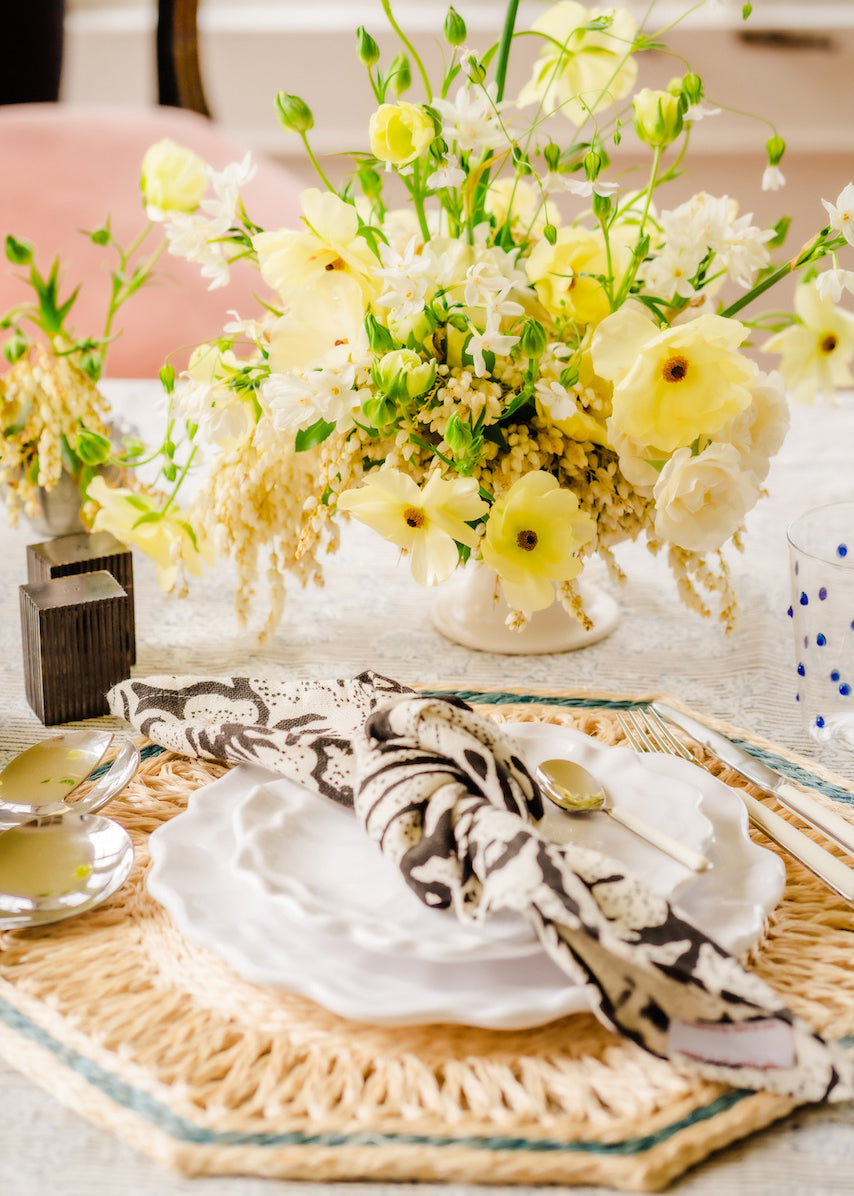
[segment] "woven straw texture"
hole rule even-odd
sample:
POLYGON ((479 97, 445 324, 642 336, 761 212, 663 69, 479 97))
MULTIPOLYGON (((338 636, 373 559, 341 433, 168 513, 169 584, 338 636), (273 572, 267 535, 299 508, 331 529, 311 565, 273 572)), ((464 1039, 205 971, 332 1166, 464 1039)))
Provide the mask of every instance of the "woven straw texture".
MULTIPOLYGON (((574 1015, 528 1031, 489 1031, 457 1026, 383 1028, 343 1020, 304 998, 250 984, 219 959, 185 940, 146 889, 149 833, 183 808, 190 792, 223 774, 226 767, 191 761, 152 748, 134 782, 108 810, 132 835, 137 859, 128 883, 103 906, 79 918, 39 929, 0 932, 0 1054, 59 1099, 163 1164, 188 1174, 240 1174, 321 1181, 356 1179, 521 1184, 597 1184, 629 1190, 659 1190, 709 1153, 785 1115, 793 1105, 786 1098, 734 1090, 691 1078, 606 1031, 589 1014, 574 1015)), ((854 911, 789 858, 786 892, 750 962, 795 1010, 831 1038, 854 1033, 854 971, 850 966, 854 911)), ((654 696, 478 691, 460 695, 497 719, 539 719, 573 726, 613 743, 621 739, 614 712, 654 696)), ((817 783, 835 809, 854 820, 854 794, 831 775, 757 740, 750 745, 794 778, 817 783)), ((745 784, 726 769, 724 781, 745 784)), ((716 723, 745 742, 749 737, 716 723)))

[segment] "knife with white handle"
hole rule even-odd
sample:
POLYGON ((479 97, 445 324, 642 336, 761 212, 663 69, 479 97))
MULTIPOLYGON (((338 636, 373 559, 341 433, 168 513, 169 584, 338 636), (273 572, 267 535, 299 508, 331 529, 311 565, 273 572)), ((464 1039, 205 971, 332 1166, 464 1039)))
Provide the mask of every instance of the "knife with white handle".
POLYGON ((756 758, 723 735, 690 716, 663 703, 653 702, 650 707, 663 719, 677 726, 711 751, 722 761, 733 768, 742 776, 841 847, 848 854, 854 856, 854 826, 818 801, 807 792, 793 785, 781 773, 756 758))

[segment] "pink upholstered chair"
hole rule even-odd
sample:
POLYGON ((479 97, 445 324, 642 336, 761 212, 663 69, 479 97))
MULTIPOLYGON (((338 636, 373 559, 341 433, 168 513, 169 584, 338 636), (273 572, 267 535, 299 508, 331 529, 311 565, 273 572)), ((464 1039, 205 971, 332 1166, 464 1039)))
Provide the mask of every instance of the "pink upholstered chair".
MULTIPOLYGON (((107 254, 77 230, 98 228, 108 215, 119 242, 126 243, 141 229, 145 219, 139 188, 140 163, 149 144, 167 137, 196 151, 217 169, 243 157, 246 148, 235 143, 207 116, 195 49, 195 0, 163 0, 158 58, 161 105, 149 108, 83 108, 64 103, 0 104, 0 160, 4 165, 0 189, 0 236, 9 233, 34 243, 43 270, 59 255, 68 291, 80 281, 84 283, 71 314, 71 325, 79 335, 101 332, 109 287, 107 254)), ((247 316, 257 313, 254 291, 264 288, 256 271, 242 263, 233 268, 231 286, 211 292, 196 266, 166 254, 161 258, 157 281, 138 292, 121 311, 117 324, 124 330, 108 351, 106 375, 117 377, 154 377, 169 353, 217 334, 232 308, 247 316)), ((265 227, 297 226, 301 184, 277 163, 254 156, 259 170, 243 196, 250 214, 265 227)), ((0 314, 31 295, 4 257, 0 282, 0 314)))

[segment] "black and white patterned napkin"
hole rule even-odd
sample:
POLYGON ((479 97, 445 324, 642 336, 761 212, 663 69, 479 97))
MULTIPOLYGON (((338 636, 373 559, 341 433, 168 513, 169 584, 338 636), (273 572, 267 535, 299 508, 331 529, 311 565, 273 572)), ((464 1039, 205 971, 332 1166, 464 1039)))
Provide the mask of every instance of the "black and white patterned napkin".
POLYGON ((396 864, 412 889, 428 906, 452 908, 460 919, 477 922, 500 910, 514 910, 530 922, 548 953, 576 984, 584 984, 599 1019, 652 1053, 734 1086, 783 1092, 803 1102, 854 1097, 854 1054, 840 1044, 826 1041, 790 1012, 770 987, 612 859, 583 847, 552 843, 536 829, 543 810, 539 790, 502 727, 476 714, 464 701, 428 697, 368 671, 350 680, 278 683, 254 678, 153 677, 122 682, 109 695, 110 708, 149 739, 183 755, 269 767, 354 810, 367 833, 396 864))

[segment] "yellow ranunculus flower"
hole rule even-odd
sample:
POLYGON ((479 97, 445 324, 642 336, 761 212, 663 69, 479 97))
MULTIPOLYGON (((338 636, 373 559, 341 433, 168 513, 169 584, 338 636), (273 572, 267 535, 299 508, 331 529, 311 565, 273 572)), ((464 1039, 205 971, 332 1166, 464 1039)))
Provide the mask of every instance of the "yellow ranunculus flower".
POLYGON ((481 550, 483 561, 500 576, 505 600, 512 609, 528 613, 549 606, 554 599, 553 581, 569 581, 581 572, 583 565, 576 553, 591 540, 596 532, 593 518, 580 510, 576 495, 571 491, 562 489, 552 475, 544 471, 532 471, 515 482, 508 491, 491 509, 481 550))
POLYGON ((594 233, 581 228, 569 227, 558 229, 556 243, 552 245, 544 239, 538 242, 525 263, 528 280, 533 286, 540 301, 551 313, 569 318, 580 325, 596 325, 608 315, 611 306, 604 288, 594 275, 605 275, 608 268, 604 245, 594 233))
POLYGON ((473 548, 478 544, 478 535, 468 524, 480 518, 488 509, 487 503, 479 496, 477 482, 472 478, 442 479, 438 473, 432 473, 421 490, 410 476, 394 469, 383 469, 367 479, 363 486, 342 492, 338 499, 338 509, 350 512, 386 539, 411 553, 411 574, 420 585, 435 585, 447 579, 459 561, 458 542, 473 548))
POLYGON ((617 435, 623 435, 640 444, 654 445, 667 453, 691 444, 702 434, 713 435, 752 403, 751 387, 754 374, 751 362, 737 351, 747 332, 740 322, 715 315, 704 315, 680 325, 659 329, 654 321, 638 310, 623 308, 609 316, 594 332, 591 344, 592 361, 597 374, 613 384, 612 413, 608 426, 617 435))
POLYGON ((155 208, 159 212, 192 212, 197 208, 207 189, 208 182, 205 163, 198 155, 169 139, 164 139, 150 146, 142 161, 140 183, 146 208, 155 208))
POLYGON ((405 348, 388 352, 376 364, 376 379, 380 387, 387 396, 397 399, 412 399, 420 397, 430 390, 436 375, 436 364, 434 360, 424 362, 417 353, 405 348))
POLYGON ((396 166, 406 166, 427 151, 435 136, 434 122, 423 107, 401 100, 397 105, 382 104, 371 117, 369 129, 371 151, 378 159, 396 166))
POLYGON ((183 565, 192 576, 201 576, 202 562, 213 563, 213 553, 204 541, 197 539, 196 545, 181 524, 184 513, 176 509, 160 519, 138 523, 141 518, 157 509, 152 498, 122 487, 110 488, 99 475, 88 486, 87 497, 100 505, 94 520, 93 531, 109 531, 123 544, 137 547, 153 560, 159 585, 165 591, 171 590, 176 582, 179 564, 183 565))
POLYGON ((577 126, 582 125, 590 114, 612 106, 616 100, 630 92, 637 78, 637 66, 631 54, 637 27, 636 19, 625 9, 589 9, 574 0, 561 0, 541 16, 532 27, 533 32, 544 35, 543 48, 535 65, 532 77, 520 94, 518 102, 522 106, 533 103, 542 104, 546 115, 557 109, 577 126), (587 27, 596 17, 611 18, 606 28, 597 31, 587 27))
POLYGON ((839 389, 850 386, 854 380, 850 367, 854 356, 854 316, 835 305, 830 297, 822 299, 814 281, 798 286, 795 293, 795 310, 801 321, 776 334, 760 346, 763 351, 781 353, 780 371, 793 398, 800 402, 811 403, 819 392, 829 397, 839 389))
POLYGON ((673 142, 681 133, 683 126, 683 115, 680 96, 667 91, 644 88, 636 93, 633 99, 633 119, 635 130, 640 140, 653 147, 664 147, 673 142))

